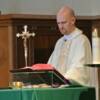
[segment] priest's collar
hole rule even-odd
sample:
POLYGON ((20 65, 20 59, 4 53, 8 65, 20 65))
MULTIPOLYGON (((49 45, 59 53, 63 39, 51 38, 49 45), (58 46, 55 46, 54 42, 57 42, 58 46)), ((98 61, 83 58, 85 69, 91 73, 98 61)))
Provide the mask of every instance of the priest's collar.
POLYGON ((75 29, 72 33, 71 33, 68 35, 64 35, 63 37, 64 41, 69 40, 71 40, 82 33, 82 31, 80 29, 76 28, 75 29))

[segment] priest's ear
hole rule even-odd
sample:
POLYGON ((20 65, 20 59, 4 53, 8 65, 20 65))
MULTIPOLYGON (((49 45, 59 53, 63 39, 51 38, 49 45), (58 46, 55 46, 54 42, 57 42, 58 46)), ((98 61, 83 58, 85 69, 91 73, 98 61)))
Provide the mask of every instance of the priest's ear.
POLYGON ((75 19, 74 15, 71 19, 71 23, 74 25, 76 21, 76 17, 75 19))

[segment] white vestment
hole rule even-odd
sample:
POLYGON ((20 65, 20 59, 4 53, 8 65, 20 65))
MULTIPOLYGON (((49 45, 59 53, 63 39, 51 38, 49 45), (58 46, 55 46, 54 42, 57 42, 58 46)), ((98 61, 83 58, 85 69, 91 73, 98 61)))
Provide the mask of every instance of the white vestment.
POLYGON ((82 35, 82 31, 77 28, 71 33, 71 34, 67 36, 68 35, 65 35, 58 40, 56 44, 53 52, 49 59, 48 63, 53 65, 58 71, 68 79, 71 80, 75 80, 73 81, 77 82, 82 85, 87 85, 85 86, 89 85, 94 86, 94 81, 96 81, 95 76, 97 76, 93 74, 95 69, 84 66, 84 64, 88 64, 91 63, 92 59, 91 52, 91 46, 89 41, 87 37, 83 34, 82 35))

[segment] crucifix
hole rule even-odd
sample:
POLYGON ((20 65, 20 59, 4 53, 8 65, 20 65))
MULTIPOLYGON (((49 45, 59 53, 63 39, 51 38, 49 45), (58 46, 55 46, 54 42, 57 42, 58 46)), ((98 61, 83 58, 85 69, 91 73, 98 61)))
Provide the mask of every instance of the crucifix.
POLYGON ((32 36, 33 38, 35 35, 35 33, 29 33, 28 29, 27 31, 28 26, 26 25, 24 25, 24 31, 22 33, 18 33, 15 35, 19 38, 20 36, 23 40, 24 51, 25 63, 25 67, 27 67, 28 63, 27 65, 28 52, 27 39, 28 39, 32 36))

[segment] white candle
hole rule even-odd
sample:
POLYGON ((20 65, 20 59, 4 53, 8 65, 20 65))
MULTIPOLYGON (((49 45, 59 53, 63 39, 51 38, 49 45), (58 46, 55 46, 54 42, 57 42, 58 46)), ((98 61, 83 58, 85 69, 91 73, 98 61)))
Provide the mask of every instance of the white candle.
POLYGON ((93 64, 100 64, 100 38, 98 37, 98 33, 97 29, 94 29, 93 33, 92 34, 92 45, 93 59, 93 64))

